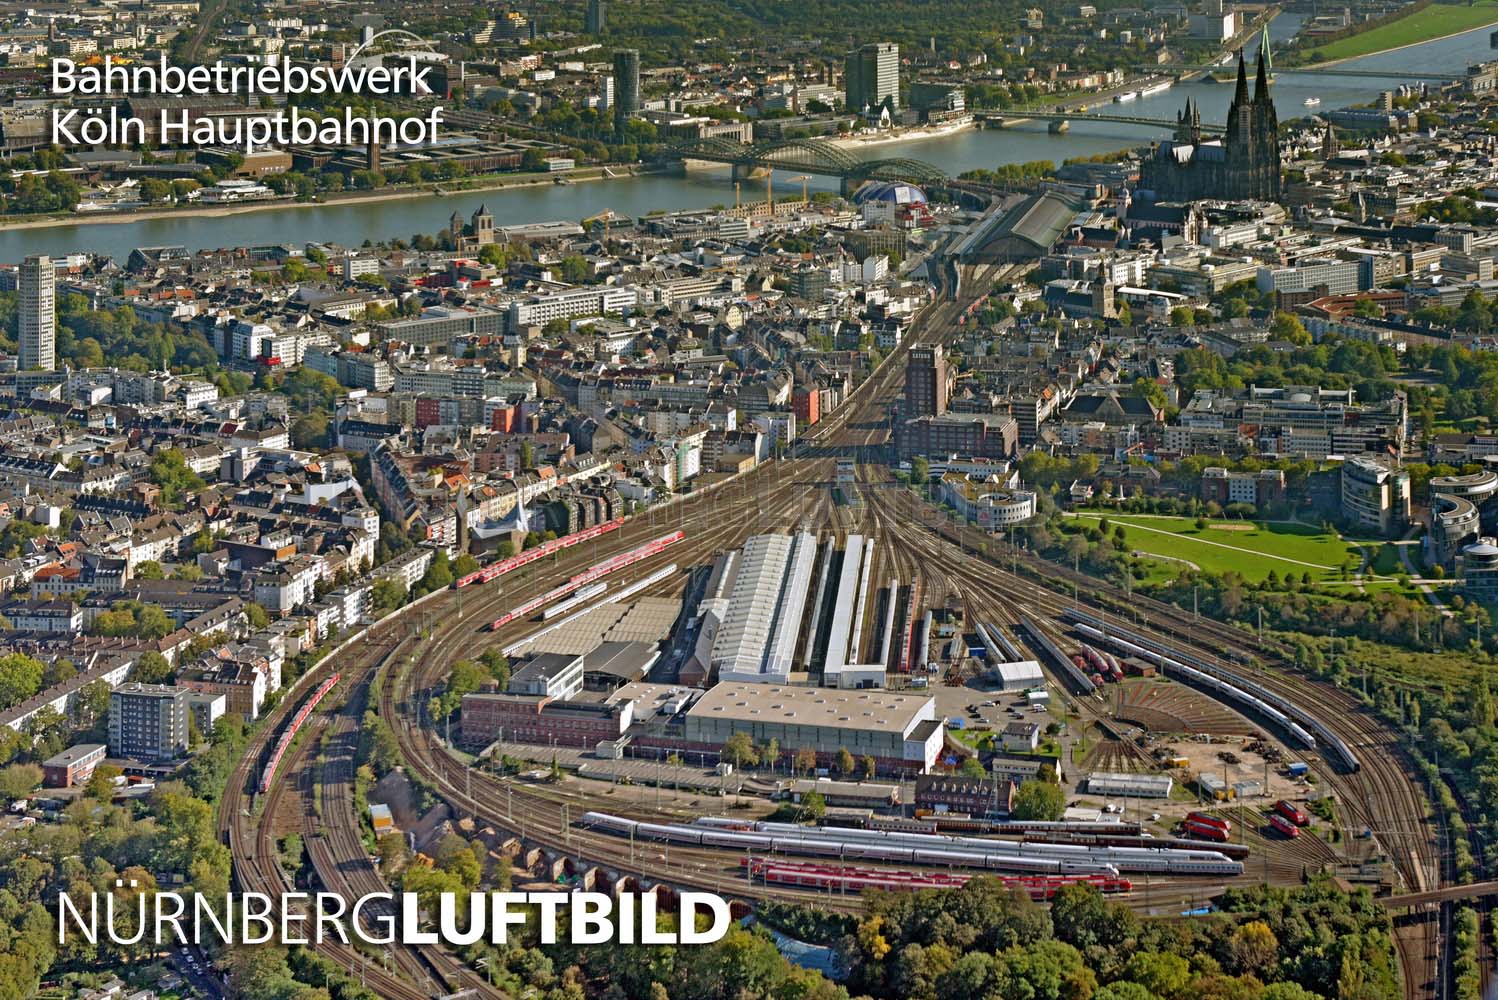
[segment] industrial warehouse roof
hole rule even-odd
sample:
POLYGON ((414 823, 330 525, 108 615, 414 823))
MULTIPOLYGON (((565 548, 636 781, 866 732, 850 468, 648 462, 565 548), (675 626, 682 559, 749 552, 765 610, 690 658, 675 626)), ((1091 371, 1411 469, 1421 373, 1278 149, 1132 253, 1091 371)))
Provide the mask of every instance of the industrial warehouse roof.
POLYGON ((605 642, 585 655, 583 667, 586 673, 603 673, 628 681, 641 679, 660 656, 654 644, 638 642, 605 642))
POLYGON ((1003 687, 1007 690, 1024 685, 1038 686, 1044 684, 1044 675, 1038 662, 1033 660, 994 664, 992 669, 1001 679, 1003 687))
POLYGON ((721 628, 713 643, 711 661, 723 679, 740 680, 762 677, 769 681, 783 680, 789 672, 814 567, 817 545, 815 536, 804 532, 794 535, 769 534, 752 536, 745 544, 721 628))
POLYGON ((752 724, 817 726, 831 728, 909 732, 922 718, 934 712, 934 700, 928 696, 867 690, 796 687, 776 684, 720 683, 709 690, 688 712, 691 717, 726 719, 752 724))
POLYGON ((1150 797, 1167 797, 1174 785, 1173 779, 1166 775, 1123 773, 1113 772, 1092 772, 1087 779, 1087 789, 1091 794, 1126 795, 1150 797))
POLYGON ((666 637, 680 613, 680 601, 675 599, 646 597, 625 605, 621 602, 596 606, 554 631, 541 635, 516 651, 517 657, 538 653, 552 653, 582 655, 592 653, 604 642, 639 642, 656 644, 666 637))

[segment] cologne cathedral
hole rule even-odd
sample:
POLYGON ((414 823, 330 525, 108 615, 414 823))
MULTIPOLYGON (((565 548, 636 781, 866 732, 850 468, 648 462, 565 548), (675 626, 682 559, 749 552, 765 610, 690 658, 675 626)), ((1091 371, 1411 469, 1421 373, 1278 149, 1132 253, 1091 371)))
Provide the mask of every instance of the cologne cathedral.
POLYGON ((1139 188, 1153 191, 1157 201, 1236 200, 1280 201, 1281 177, 1277 113, 1271 98, 1264 49, 1260 50, 1254 94, 1250 97, 1244 59, 1240 49, 1235 94, 1227 116, 1225 135, 1220 139, 1202 140, 1200 111, 1192 101, 1179 116, 1174 140, 1153 147, 1142 165, 1139 188))

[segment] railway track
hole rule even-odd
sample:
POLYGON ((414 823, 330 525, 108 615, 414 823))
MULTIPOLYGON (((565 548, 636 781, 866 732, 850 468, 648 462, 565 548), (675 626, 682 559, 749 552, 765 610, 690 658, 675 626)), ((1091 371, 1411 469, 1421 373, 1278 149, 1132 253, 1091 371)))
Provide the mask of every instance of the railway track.
MULTIPOLYGON (((904 353, 935 331, 939 338, 976 297, 968 295, 928 305, 913 333, 855 393, 855 397, 793 449, 789 459, 763 466, 710 493, 692 495, 628 521, 600 555, 599 545, 580 546, 487 585, 434 598, 425 616, 433 629, 418 666, 389 675, 380 692, 379 713, 392 723, 408 768, 439 790, 460 814, 513 833, 560 856, 598 866, 620 876, 632 875, 741 898, 774 898, 852 907, 856 902, 789 887, 749 887, 739 874, 738 855, 715 850, 627 843, 572 826, 585 804, 565 789, 499 780, 452 755, 418 720, 427 695, 451 663, 495 641, 480 630, 523 590, 530 591, 673 527, 687 531, 687 541, 637 569, 643 576, 668 558, 684 565, 703 562, 756 531, 824 526, 833 517, 854 523, 871 518, 880 526, 879 564, 905 584, 920 574, 929 593, 958 593, 980 610, 1004 620, 1017 608, 1033 608, 1044 618, 1055 621, 1069 602, 1017 573, 999 573, 978 553, 979 538, 948 525, 920 531, 914 494, 909 515, 902 514, 886 489, 861 489, 861 509, 834 508, 827 490, 809 489, 803 480, 830 479, 833 457, 885 458, 888 432, 883 410, 898 392, 904 353), (950 534, 973 550, 951 553, 950 534)), ((1240 663, 1275 653, 1231 626, 1192 619, 1169 606, 1107 591, 1097 580, 1016 552, 1014 563, 1054 587, 1072 587, 1107 609, 1128 608, 1174 644, 1240 663)), ((1343 795, 1351 810, 1364 805, 1369 819, 1418 802, 1405 775, 1376 765, 1364 767, 1363 785, 1343 795)), ((346 877, 349 892, 378 883, 349 810, 339 810, 313 867, 334 869, 357 856, 369 870, 346 877)), ((1276 678, 1290 696, 1342 696, 1330 705, 1353 745, 1365 746, 1383 731, 1364 717, 1351 697, 1302 679, 1276 678)), ((1158 881, 1143 888, 1147 905, 1198 899, 1212 887, 1158 881)), ((1418 835, 1411 829, 1397 865, 1407 885, 1422 885, 1428 859, 1417 850, 1418 835)), ((320 765, 324 802, 343 794, 346 760, 341 756, 320 765)), ((264 851, 257 848, 245 877, 269 882, 264 851)), ((405 992, 380 993, 404 998, 420 991, 403 978, 391 977, 405 992)), ((975 278, 981 289, 1005 272, 993 267, 975 278)), ((658 583, 648 593, 676 592, 681 578, 658 583)), ((408 975, 420 975, 407 960, 397 960, 408 975)), ((530 630, 524 626, 506 632, 507 641, 530 630)), ((332 746, 348 735, 334 728, 332 746)), ((237 804, 220 817, 238 815, 237 804)))
MULTIPOLYGON (((1344 812, 1360 828, 1374 830, 1404 886, 1435 887, 1441 880, 1440 860, 1427 822, 1429 811, 1410 760, 1393 732, 1369 714, 1365 706, 1346 691, 1288 672, 1264 669, 1254 680, 1297 705, 1312 705, 1321 721, 1359 752, 1362 768, 1353 775, 1324 770, 1338 791, 1344 812)), ((995 613, 1036 612, 1053 622, 1080 602, 1115 609, 1121 600, 1128 601, 1130 623, 1143 626, 1173 646, 1227 666, 1268 657, 1285 663, 1283 647, 1246 640, 1241 630, 1207 619, 1199 620, 1167 604, 1137 595, 1124 595, 1096 578, 1081 579, 1073 572, 1019 557, 1013 563, 1075 586, 1072 601, 1054 591, 1035 587, 1027 578, 1003 569, 1003 560, 978 559, 980 541, 993 548, 994 540, 976 538, 956 526, 933 521, 928 532, 904 532, 901 536, 927 563, 944 565, 968 592, 979 595, 995 613), (951 549, 964 542, 972 548, 961 547, 954 561, 951 549)), ((1425 985, 1432 981, 1438 929, 1427 922, 1416 941, 1411 933, 1401 937, 1400 955, 1408 997, 1425 996, 1425 985)), ((913 526, 923 523, 914 510, 904 519, 886 507, 893 502, 885 491, 870 490, 874 506, 887 505, 880 515, 889 521, 913 526)), ((1354 836, 1357 830, 1344 827, 1344 836, 1354 836)))

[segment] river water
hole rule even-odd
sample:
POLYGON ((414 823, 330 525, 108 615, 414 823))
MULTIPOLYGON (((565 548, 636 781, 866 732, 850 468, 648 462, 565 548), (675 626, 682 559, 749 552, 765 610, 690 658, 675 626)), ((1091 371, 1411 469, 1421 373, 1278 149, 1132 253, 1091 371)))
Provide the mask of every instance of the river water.
MULTIPOLYGON (((189 249, 325 241, 357 246, 366 239, 405 238, 442 229, 453 210, 466 217, 485 202, 499 226, 553 220, 577 220, 608 209, 633 217, 657 209, 693 209, 733 201, 727 169, 681 176, 651 175, 606 181, 427 196, 383 202, 307 205, 222 217, 188 216, 116 223, 97 222, 0 231, 0 262, 14 262, 33 252, 59 255, 78 250, 111 254, 121 260, 136 246, 185 244, 189 249)), ((857 153, 872 158, 903 156, 925 160, 952 174, 1014 162, 1063 159, 1107 152, 1165 137, 1161 129, 1080 121, 1065 135, 1051 135, 1042 122, 1005 130, 970 130, 943 137, 875 145, 857 153)), ((1337 69, 1383 72, 1459 72, 1468 64, 1493 58, 1487 27, 1460 35, 1343 63, 1337 69)), ((1306 115, 1305 98, 1320 98, 1319 111, 1372 100, 1379 91, 1397 87, 1398 81, 1381 76, 1354 77, 1279 72, 1272 91, 1282 119, 1306 115)), ((1234 86, 1207 82, 1180 85, 1162 93, 1119 105, 1100 105, 1098 110, 1172 119, 1188 97, 1198 101, 1204 121, 1223 121, 1234 86)), ((1294 34, 1300 18, 1284 14, 1270 28, 1276 40, 1294 34)), ((812 189, 836 189, 834 177, 813 179, 812 189)), ((799 193, 800 184, 786 179, 776 185, 785 194, 799 193)))

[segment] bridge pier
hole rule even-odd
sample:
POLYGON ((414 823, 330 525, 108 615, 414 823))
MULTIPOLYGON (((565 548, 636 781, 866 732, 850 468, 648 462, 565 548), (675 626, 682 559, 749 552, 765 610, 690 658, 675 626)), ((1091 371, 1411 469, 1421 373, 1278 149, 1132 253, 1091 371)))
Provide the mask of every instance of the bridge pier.
POLYGON ((1063 134, 1070 131, 1070 122, 1065 119, 1052 120, 1048 125, 1048 132, 1051 134, 1063 134))
POLYGON ((732 170, 732 181, 739 182, 754 179, 760 179, 765 177, 770 169, 753 163, 733 163, 732 170))

